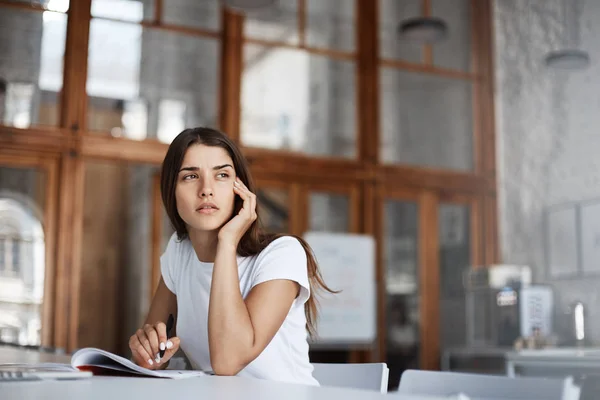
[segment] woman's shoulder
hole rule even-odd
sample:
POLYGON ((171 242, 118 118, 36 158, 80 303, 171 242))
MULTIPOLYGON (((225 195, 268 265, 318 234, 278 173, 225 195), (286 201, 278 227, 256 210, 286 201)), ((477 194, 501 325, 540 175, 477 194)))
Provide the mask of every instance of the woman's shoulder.
POLYGON ((286 235, 274 238, 258 255, 250 265, 253 270, 254 277, 254 282, 262 282, 272 279, 290 279, 295 281, 308 288, 307 278, 308 268, 308 255, 300 238, 286 235))
POLYGON ((283 235, 272 240, 258 255, 259 258, 263 258, 272 255, 279 256, 294 255, 296 256, 305 254, 304 248, 301 243, 296 237, 289 235, 283 235))
POLYGON ((278 237, 273 240, 267 245, 263 251, 270 249, 284 249, 288 248, 292 249, 294 248, 299 249, 303 248, 298 238, 290 235, 283 235, 278 237))

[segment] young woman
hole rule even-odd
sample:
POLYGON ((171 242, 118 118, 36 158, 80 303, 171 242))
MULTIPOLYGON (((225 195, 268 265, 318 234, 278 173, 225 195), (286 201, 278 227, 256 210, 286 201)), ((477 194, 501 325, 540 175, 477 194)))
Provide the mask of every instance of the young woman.
POLYGON ((194 368, 213 372, 218 375, 234 375, 281 381, 319 385, 313 377, 308 355, 307 333, 313 335, 317 312, 313 293, 318 289, 330 290, 323 281, 309 247, 301 238, 263 233, 259 228, 254 188, 247 163, 237 146, 221 132, 207 128, 186 129, 178 135, 169 147, 162 166, 161 185, 162 198, 166 211, 175 230, 161 259, 161 277, 144 326, 131 336, 129 344, 135 363, 150 369, 166 368, 169 360, 180 346, 194 368), (172 313, 175 317, 175 336, 168 339, 165 322, 172 313), (159 350, 166 350, 161 359, 159 350))

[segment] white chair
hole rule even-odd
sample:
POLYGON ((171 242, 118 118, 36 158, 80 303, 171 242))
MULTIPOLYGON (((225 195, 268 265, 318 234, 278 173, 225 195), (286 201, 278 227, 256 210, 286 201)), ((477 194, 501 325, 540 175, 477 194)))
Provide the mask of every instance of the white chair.
POLYGON ((347 388, 371 390, 386 393, 388 384, 389 370, 385 363, 313 363, 313 377, 323 386, 342 387, 347 388))
POLYGON ((512 378, 505 376, 499 376, 450 372, 411 370, 407 370, 401 376, 398 393, 403 395, 448 396, 463 394, 471 400, 494 400, 498 399, 511 400, 531 400, 535 399, 554 400, 578 400, 580 395, 580 388, 573 384, 573 378, 569 377, 565 379, 529 377, 512 378))

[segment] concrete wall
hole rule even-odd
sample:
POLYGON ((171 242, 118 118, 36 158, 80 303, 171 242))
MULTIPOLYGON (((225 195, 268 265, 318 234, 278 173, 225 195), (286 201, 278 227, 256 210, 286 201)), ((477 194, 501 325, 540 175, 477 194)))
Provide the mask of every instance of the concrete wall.
MULTIPOLYGON (((600 198, 600 164, 597 160, 596 152, 600 144, 597 112, 600 99, 597 88, 600 84, 598 58, 600 54, 600 45, 596 40, 600 35, 600 29, 595 22, 600 15, 600 3, 593 0, 584 0, 570 3, 571 28, 579 31, 580 47, 589 51, 593 63, 588 70, 560 74, 545 67, 543 57, 548 51, 560 48, 566 38, 564 8, 559 0, 496 0, 495 5, 495 42, 497 142, 501 241, 501 252, 504 263, 529 264, 534 270, 534 280, 552 285, 557 296, 556 329, 565 339, 568 332, 567 317, 563 314, 573 300, 582 300, 588 307, 589 334, 594 341, 600 340, 600 309, 598 305, 598 278, 582 275, 569 278, 556 278, 549 275, 544 238, 546 234, 545 214, 549 207, 592 200, 600 198)), ((566 244, 555 249, 559 254, 567 250, 566 244)))

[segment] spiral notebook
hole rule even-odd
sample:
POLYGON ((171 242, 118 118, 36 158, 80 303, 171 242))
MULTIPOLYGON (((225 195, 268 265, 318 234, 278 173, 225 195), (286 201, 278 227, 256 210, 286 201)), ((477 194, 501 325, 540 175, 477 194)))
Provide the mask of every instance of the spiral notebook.
POLYGON ((77 351, 72 355, 70 364, 51 363, 35 364, 0 364, 0 372, 4 372, 5 379, 16 379, 20 377, 33 379, 37 378, 42 379, 75 379, 88 377, 94 375, 130 376, 181 379, 209 375, 203 371, 191 370, 151 370, 140 366, 125 358, 98 348, 84 348, 77 351))

